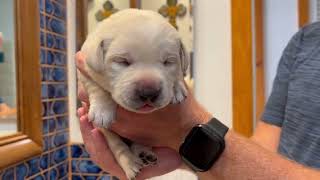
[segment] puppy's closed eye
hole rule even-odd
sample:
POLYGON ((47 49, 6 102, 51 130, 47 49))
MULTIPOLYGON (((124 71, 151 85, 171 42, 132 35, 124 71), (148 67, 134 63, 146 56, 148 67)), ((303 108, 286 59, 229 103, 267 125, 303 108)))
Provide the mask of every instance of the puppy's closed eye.
POLYGON ((177 60, 177 58, 175 57, 169 57, 167 58, 163 61, 163 65, 169 67, 167 66, 171 66, 175 64, 176 64, 177 60))
POLYGON ((131 61, 126 58, 122 57, 116 57, 112 59, 113 62, 123 67, 127 67, 131 65, 133 63, 131 61))

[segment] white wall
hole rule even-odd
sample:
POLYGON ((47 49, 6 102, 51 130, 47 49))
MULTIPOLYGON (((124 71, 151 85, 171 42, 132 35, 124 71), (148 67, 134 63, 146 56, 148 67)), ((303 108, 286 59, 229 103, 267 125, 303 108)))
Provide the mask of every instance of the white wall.
POLYGON ((194 49, 195 47, 195 94, 197 99, 217 118, 230 127, 232 127, 232 80, 231 47, 231 1, 213 0, 203 0, 199 1, 195 1, 195 18, 194 22, 195 42, 194 49))
POLYGON ((319 0, 310 0, 310 5, 309 3, 310 11, 310 18, 311 22, 314 22, 318 20, 317 15, 317 6, 318 2, 320 2, 319 0))
POLYGON ((265 42, 264 46, 265 48, 265 75, 266 99, 270 95, 272 86, 279 60, 284 49, 288 42, 294 34, 294 33, 298 31, 298 13, 297 0, 266 0, 264 6, 264 22, 265 32, 264 36, 265 42))
POLYGON ((68 109, 69 111, 69 115, 70 123, 69 121, 70 135, 70 140, 72 143, 75 142, 83 142, 78 121, 78 118, 76 113, 77 103, 77 94, 76 90, 77 85, 76 72, 75 62, 76 44, 76 14, 75 10, 76 4, 76 0, 68 0, 67 2, 66 0, 68 12, 67 13, 67 25, 68 23, 67 32, 68 36, 67 41, 68 55, 67 53, 68 63, 68 93, 69 97, 68 98, 69 105, 68 109))

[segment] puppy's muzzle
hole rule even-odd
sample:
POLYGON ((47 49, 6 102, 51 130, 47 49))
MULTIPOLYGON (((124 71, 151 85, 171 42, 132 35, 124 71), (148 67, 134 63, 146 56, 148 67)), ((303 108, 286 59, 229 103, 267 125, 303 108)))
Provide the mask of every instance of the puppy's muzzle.
POLYGON ((161 84, 161 82, 156 80, 141 80, 137 82, 135 94, 136 98, 145 103, 152 103, 156 102, 160 95, 162 91, 161 84))

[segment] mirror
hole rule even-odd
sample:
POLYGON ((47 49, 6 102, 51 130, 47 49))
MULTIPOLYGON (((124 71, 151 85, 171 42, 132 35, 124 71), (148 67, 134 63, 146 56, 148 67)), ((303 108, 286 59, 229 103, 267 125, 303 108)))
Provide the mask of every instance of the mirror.
POLYGON ((0 99, 1 97, 0 107, 0 169, 8 166, 41 153, 42 149, 42 132, 41 109, 41 89, 40 66, 39 58, 40 56, 40 20, 38 0, 2 0, 0 3, 0 32, 2 32, 1 42, 0 77, 0 99))
POLYGON ((15 42, 15 22, 14 5, 14 1, 10 0, 2 0, 0 3, 0 24, 5 24, 5 26, 0 26, 0 89, 0 137, 16 133, 17 131, 17 106, 16 75, 15 42))

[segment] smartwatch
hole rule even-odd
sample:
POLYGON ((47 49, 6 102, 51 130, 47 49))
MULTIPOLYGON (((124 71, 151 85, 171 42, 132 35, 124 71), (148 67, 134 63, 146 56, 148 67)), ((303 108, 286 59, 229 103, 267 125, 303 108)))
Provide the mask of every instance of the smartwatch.
POLYGON ((189 166, 195 171, 203 172, 209 170, 221 155, 225 147, 224 137, 228 130, 228 127, 221 123, 216 118, 212 118, 207 124, 201 124, 194 126, 186 137, 184 141, 180 147, 179 152, 184 162, 189 166))

